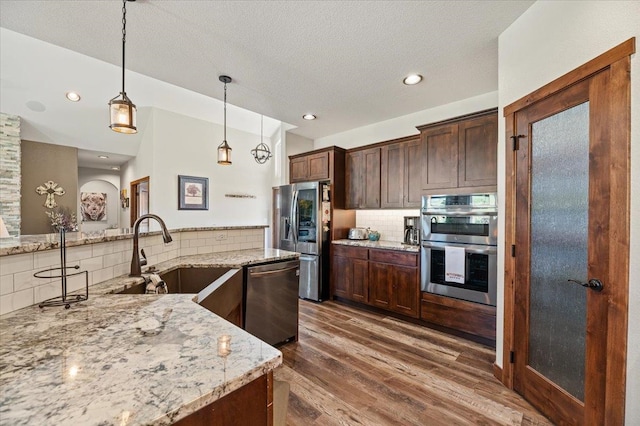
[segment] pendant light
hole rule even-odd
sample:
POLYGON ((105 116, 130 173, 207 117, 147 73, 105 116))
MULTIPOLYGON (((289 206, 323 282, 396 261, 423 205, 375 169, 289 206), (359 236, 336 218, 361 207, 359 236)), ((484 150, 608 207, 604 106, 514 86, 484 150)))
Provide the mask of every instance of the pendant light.
POLYGON ((123 25, 122 34, 122 90, 119 95, 110 100, 109 104, 110 116, 110 128, 115 131, 120 133, 131 134, 137 133, 136 122, 136 107, 133 103, 127 96, 125 90, 125 54, 126 32, 126 2, 136 0, 123 0, 122 15, 122 21, 123 25))
POLYGON ((228 76, 223 75, 219 76, 219 80, 224 83, 224 138, 222 144, 218 145, 217 163, 223 165, 231 165, 231 152, 232 150, 228 144, 226 138, 226 115, 227 93, 227 83, 231 83, 232 78, 228 76))
POLYGON ((266 163, 272 155, 268 146, 263 143, 263 115, 261 115, 261 141, 259 145, 251 151, 254 158, 257 163, 262 164, 266 163))

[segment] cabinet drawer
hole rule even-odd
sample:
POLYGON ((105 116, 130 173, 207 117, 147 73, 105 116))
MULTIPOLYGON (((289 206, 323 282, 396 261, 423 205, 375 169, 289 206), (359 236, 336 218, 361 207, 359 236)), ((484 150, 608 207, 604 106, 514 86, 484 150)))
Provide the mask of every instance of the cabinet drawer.
POLYGON ((369 251, 367 248, 348 246, 336 244, 333 244, 333 256, 341 256, 350 258, 361 259, 367 260, 369 251))
POLYGON ((386 250, 378 250, 372 249, 369 253, 369 259, 373 262, 379 262, 405 266, 409 266, 418 267, 418 253, 407 253, 398 251, 386 250))

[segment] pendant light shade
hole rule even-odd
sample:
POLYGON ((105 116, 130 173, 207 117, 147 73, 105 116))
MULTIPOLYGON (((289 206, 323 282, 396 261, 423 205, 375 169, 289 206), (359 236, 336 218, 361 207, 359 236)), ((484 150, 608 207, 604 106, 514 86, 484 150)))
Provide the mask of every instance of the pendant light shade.
POLYGON ((266 163, 272 155, 269 148, 263 141, 263 117, 261 114, 261 141, 256 148, 254 148, 251 152, 254 158, 257 163, 262 164, 266 163))
POLYGON ((122 90, 119 95, 110 100, 109 104, 110 120, 110 128, 115 131, 120 133, 131 134, 137 133, 136 120, 136 107, 126 94, 125 87, 125 55, 126 33, 126 2, 136 0, 123 0, 122 15, 123 30, 122 31, 122 90))
POLYGON ((226 115, 227 93, 227 83, 229 83, 233 80, 228 76, 223 75, 219 76, 219 80, 224 83, 224 138, 222 144, 219 145, 217 151, 217 160, 218 164, 225 165, 231 165, 231 153, 232 149, 228 144, 226 138, 226 115))

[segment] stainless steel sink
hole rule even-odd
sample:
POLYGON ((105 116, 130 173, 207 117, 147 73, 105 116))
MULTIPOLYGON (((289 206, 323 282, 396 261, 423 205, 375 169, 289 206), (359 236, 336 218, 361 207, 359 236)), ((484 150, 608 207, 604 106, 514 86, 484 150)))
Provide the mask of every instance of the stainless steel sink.
MULTIPOLYGON (((179 268, 159 275, 166 282, 169 294, 197 294, 197 303, 205 308, 238 326, 243 328, 243 275, 241 269, 213 268, 179 268)), ((144 294, 146 289, 146 283, 141 283, 129 287, 117 294, 144 294)))

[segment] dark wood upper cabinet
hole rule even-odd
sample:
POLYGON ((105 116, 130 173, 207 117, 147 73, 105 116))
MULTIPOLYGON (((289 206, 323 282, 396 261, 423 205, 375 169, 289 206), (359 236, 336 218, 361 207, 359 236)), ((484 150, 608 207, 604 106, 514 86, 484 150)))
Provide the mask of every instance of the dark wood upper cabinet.
POLYGON ((348 152, 346 156, 346 198, 345 203, 347 209, 370 208, 380 208, 380 187, 381 157, 380 148, 371 148, 367 149, 348 152))
POLYGON ((299 156, 290 156, 290 183, 325 180, 330 180, 332 175, 330 169, 330 157, 332 153, 329 151, 322 151, 324 152, 309 153, 299 156))
POLYGON ((405 197, 404 202, 404 208, 416 208, 421 207, 422 190, 421 185, 422 158, 421 153, 421 140, 417 137, 412 140, 405 143, 405 163, 404 180, 405 178, 404 193, 405 197))
POLYGON ((421 185, 421 177, 422 163, 420 139, 418 135, 400 139, 393 143, 381 146, 381 208, 399 208, 420 207, 422 190, 421 185))
POLYGON ((381 202, 380 207, 385 208, 402 208, 404 205, 404 184, 405 162, 405 146, 401 142, 396 144, 386 145, 381 148, 381 202))
POLYGON ((421 133, 422 164, 421 177, 421 188, 424 193, 432 193, 444 190, 455 193, 463 191, 467 188, 474 188, 478 190, 496 190, 497 184, 497 109, 491 109, 447 120, 418 127, 421 133))
POLYGON ((459 124, 458 135, 458 187, 477 187, 497 184, 497 132, 498 128, 497 121, 497 114, 493 114, 466 121, 459 124))
POLYGON ((422 189, 425 190, 456 187, 458 178, 457 168, 458 168, 458 124, 451 124, 428 129, 421 132, 422 158, 422 189))

